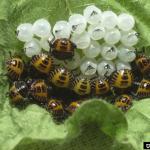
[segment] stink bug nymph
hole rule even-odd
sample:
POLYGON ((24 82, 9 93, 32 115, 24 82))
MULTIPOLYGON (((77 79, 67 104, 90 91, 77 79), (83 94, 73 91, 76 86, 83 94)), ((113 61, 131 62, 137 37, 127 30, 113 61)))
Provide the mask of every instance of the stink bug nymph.
POLYGON ((99 96, 100 95, 104 95, 110 91, 110 87, 108 79, 104 79, 96 78, 97 79, 93 79, 91 82, 92 86, 92 91, 95 95, 99 96))
POLYGON ((137 98, 145 98, 150 97, 150 80, 146 79, 142 79, 141 82, 139 82, 135 83, 135 88, 136 90, 134 94, 133 95, 137 98))
POLYGON ((70 114, 72 114, 77 110, 75 109, 79 108, 82 102, 83 101, 73 101, 73 103, 72 101, 66 109, 70 114))
POLYGON ((76 45, 68 39, 66 38, 59 38, 61 39, 52 40, 50 43, 50 54, 51 54, 56 58, 62 60, 68 59, 72 59, 72 58, 74 55, 74 50, 76 47, 76 45))
POLYGON ((47 105, 47 110, 51 112, 53 116, 53 118, 57 121, 61 121, 66 117, 66 113, 61 102, 61 101, 58 100, 54 98, 50 98, 47 105))
POLYGON ((8 77, 12 80, 19 80, 22 76, 24 72, 24 63, 22 59, 18 57, 12 57, 12 58, 7 61, 6 60, 6 65, 7 73, 8 77))
POLYGON ((132 70, 124 69, 123 70, 119 70, 114 72, 110 77, 110 85, 113 87, 121 89, 125 89, 131 87, 133 83, 133 79, 134 81, 133 76, 133 75, 131 71, 132 70))
POLYGON ((143 54, 139 55, 138 54, 135 60, 136 65, 140 72, 144 75, 150 75, 150 58, 143 54))
POLYGON ((47 109, 51 111, 54 115, 59 115, 64 113, 64 111, 62 103, 58 100, 53 98, 50 98, 47 105, 47 109))
POLYGON ((23 81, 15 81, 11 87, 9 91, 9 95, 11 99, 12 103, 18 104, 24 102, 25 98, 27 98, 28 94, 28 88, 25 82, 23 81))
POLYGON ((48 87, 45 82, 46 81, 42 80, 38 79, 40 80, 35 80, 32 82, 31 83, 29 90, 30 97, 37 101, 38 102, 45 103, 48 99, 48 87))
POLYGON ((75 79, 72 84, 72 90, 77 94, 82 96, 85 95, 89 95, 91 92, 91 81, 89 79, 82 77, 79 77, 75 78, 75 79))
POLYGON ((58 87, 68 88, 73 79, 73 76, 71 72, 65 68, 63 67, 58 67, 60 68, 55 68, 54 70, 50 72, 49 77, 49 81, 53 84, 58 87))
POLYGON ((126 111, 132 106, 132 97, 128 95, 124 94, 122 95, 120 95, 120 96, 116 98, 115 102, 115 106, 116 106, 121 109, 121 110, 126 111))
POLYGON ((47 75, 53 67, 54 65, 54 63, 53 58, 46 54, 42 53, 38 55, 35 55, 32 57, 30 65, 32 66, 39 72, 47 75))

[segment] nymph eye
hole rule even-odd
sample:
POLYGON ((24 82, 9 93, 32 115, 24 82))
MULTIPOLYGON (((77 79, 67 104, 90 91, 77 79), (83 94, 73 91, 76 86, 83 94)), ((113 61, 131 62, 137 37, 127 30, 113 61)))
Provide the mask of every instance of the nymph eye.
POLYGON ((127 32, 122 32, 121 40, 122 44, 124 44, 126 46, 130 47, 136 45, 138 41, 138 37, 136 35, 137 32, 133 30, 131 30, 127 32))

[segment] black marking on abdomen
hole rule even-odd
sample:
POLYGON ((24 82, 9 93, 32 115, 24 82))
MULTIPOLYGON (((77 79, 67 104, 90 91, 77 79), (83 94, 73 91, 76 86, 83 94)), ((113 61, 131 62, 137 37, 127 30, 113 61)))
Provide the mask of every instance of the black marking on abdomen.
POLYGON ((65 82, 61 81, 62 80, 57 80, 57 84, 58 83, 62 85, 64 85, 65 82))
POLYGON ((87 86, 85 85, 81 85, 80 88, 83 89, 87 89, 87 86))
POLYGON ((44 69, 47 67, 43 64, 40 64, 40 67, 44 69))
POLYGON ((67 48, 67 46, 66 45, 62 45, 61 44, 60 49, 66 50, 67 48))
POLYGON ((99 85, 98 83, 98 88, 101 88, 106 87, 104 83, 100 83, 99 85))
POLYGON ((122 82, 121 80, 121 85, 125 85, 129 83, 128 82, 127 80, 123 80, 122 82))
POLYGON ((79 89, 80 94, 81 93, 85 93, 86 91, 87 90, 79 89))
POLYGON ((65 81, 66 80, 66 76, 59 76, 59 78, 61 81, 65 81))

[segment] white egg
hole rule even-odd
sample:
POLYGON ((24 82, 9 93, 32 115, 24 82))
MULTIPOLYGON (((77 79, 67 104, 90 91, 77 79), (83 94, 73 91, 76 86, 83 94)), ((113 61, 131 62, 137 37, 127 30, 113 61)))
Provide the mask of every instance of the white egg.
POLYGON ((49 51, 50 47, 49 45, 49 41, 50 41, 54 38, 52 34, 50 33, 51 34, 47 37, 41 38, 40 41, 40 47, 45 50, 48 51, 49 51))
POLYGON ((105 42, 112 45, 118 43, 121 38, 121 34, 119 30, 116 28, 110 30, 109 31, 108 29, 104 37, 105 42))
POLYGON ((85 17, 80 14, 73 14, 75 15, 71 15, 69 18, 69 23, 71 27, 72 31, 73 32, 79 34, 80 34, 85 31, 87 25, 87 21, 86 21, 85 17))
POLYGON ((122 44, 124 44, 126 46, 130 47, 136 45, 138 43, 138 39, 139 35, 136 31, 132 30, 128 32, 122 32, 121 40, 122 44))
POLYGON ((66 39, 70 38, 71 32, 71 28, 70 24, 66 21, 63 20, 61 21, 56 22, 56 23, 53 28, 53 33, 55 37, 55 38, 59 39, 60 38, 68 38, 66 39))
POLYGON ((78 49, 87 49, 85 48, 89 47, 91 40, 89 34, 86 32, 81 33, 83 34, 76 34, 74 33, 71 38, 71 41, 76 44, 78 49))
POLYGON ((40 45, 39 40, 38 40, 34 38, 35 39, 33 39, 30 41, 25 43, 24 47, 25 53, 28 57, 32 57, 33 55, 37 55, 41 52, 41 48, 40 45))
POLYGON ((105 34, 105 29, 102 25, 98 24, 94 24, 96 25, 90 25, 88 28, 88 32, 90 36, 93 40, 99 40, 103 38, 105 34))
POLYGON ((116 14, 114 12, 110 11, 104 11, 102 14, 102 24, 105 28, 109 29, 113 29, 118 23, 118 18, 116 14))
POLYGON ((41 38, 40 42, 40 46, 43 47, 41 48, 47 51, 49 51, 50 47, 48 41, 48 39, 46 38, 41 38))
POLYGON ((38 20, 34 22, 33 26, 32 30, 33 28, 33 32, 36 36, 41 37, 46 37, 50 34, 51 28, 51 26, 49 22, 45 19, 38 19, 38 20))
POLYGON ((97 63, 95 59, 86 58, 84 57, 81 62, 80 67, 81 73, 86 76, 91 76, 95 74, 97 70, 97 63))
POLYGON ((83 12, 84 16, 89 24, 96 24, 101 22, 101 10, 97 7, 95 5, 91 5, 87 7, 86 7, 83 12))
POLYGON ((17 31, 17 37, 20 41, 24 42, 28 42, 28 41, 32 40, 33 35, 32 30, 32 24, 28 23, 23 23, 25 24, 20 24, 17 28, 16 33, 17 31))
POLYGON ((118 25, 119 29, 124 30, 122 31, 127 31, 131 30, 134 26, 135 25, 135 21, 133 17, 133 16, 130 15, 125 13, 123 13, 119 15, 118 18, 118 25))
POLYGON ((63 63, 65 67, 71 70, 73 70, 79 67, 80 65, 80 63, 81 59, 79 54, 77 53, 79 52, 75 52, 74 55, 74 57, 73 58, 69 60, 65 60, 65 62, 63 63))
POLYGON ((117 57, 118 51, 116 47, 112 45, 104 44, 103 43, 101 50, 101 54, 104 59, 109 60, 113 60, 117 57))
POLYGON ((136 57, 135 48, 133 47, 126 47, 122 45, 121 45, 119 46, 118 47, 118 57, 121 61, 126 62, 132 62, 136 57))
POLYGON ((112 73, 116 70, 115 65, 112 61, 104 60, 100 60, 102 61, 99 61, 97 68, 98 73, 101 78, 109 77, 112 73))
POLYGON ((85 49, 83 49, 83 51, 84 55, 88 58, 94 58, 98 56, 100 54, 101 50, 100 44, 96 41, 91 41, 91 43, 89 47, 85 49))
POLYGON ((131 65, 127 62, 125 62, 118 60, 114 63, 116 63, 116 66, 117 70, 122 70, 126 69, 131 70, 131 65))

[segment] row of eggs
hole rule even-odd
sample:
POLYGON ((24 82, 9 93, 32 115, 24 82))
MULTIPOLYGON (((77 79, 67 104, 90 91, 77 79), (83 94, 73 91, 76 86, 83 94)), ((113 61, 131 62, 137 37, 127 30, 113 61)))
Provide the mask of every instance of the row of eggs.
MULTIPOLYGON (((96 24, 98 28, 98 25, 108 30, 110 30, 116 27, 120 28, 118 29, 125 32, 132 30, 135 24, 135 20, 134 20, 133 16, 129 15, 130 14, 123 13, 118 16, 112 11, 106 11, 102 12, 99 8, 93 5, 90 6, 86 7, 84 10, 83 15, 79 14, 72 14, 69 18, 68 22, 66 21, 59 21, 55 24, 53 29, 53 33, 55 36, 56 37, 60 38, 59 36, 63 35, 67 37, 64 38, 69 38, 71 32, 78 34, 80 34, 84 32, 86 30, 87 26, 88 24, 89 26, 89 32, 91 29, 92 26, 93 28, 96 24)), ((27 31, 26 36, 30 37, 30 39, 32 38, 33 34, 34 34, 39 37, 46 37, 50 35, 51 29, 52 28, 50 24, 47 20, 43 19, 38 19, 33 25, 33 26, 30 24, 26 24, 25 28, 23 28, 23 24, 19 26, 17 31, 23 31, 23 29, 27 31)), ((21 40, 27 42, 25 41, 29 41, 29 39, 22 38, 21 40)), ((25 33, 26 32, 21 32, 19 36, 18 34, 18 39, 21 35, 21 33, 25 33)), ((104 29, 100 30, 103 31, 103 30, 104 29)))
POLYGON ((138 40, 138 36, 139 34, 135 31, 133 29, 135 22, 134 18, 131 15, 123 13, 118 16, 113 12, 111 11, 106 11, 102 12, 99 8, 93 5, 89 6, 84 9, 83 15, 79 14, 74 14, 70 16, 68 21, 61 20, 61 21, 56 22, 56 23, 53 28, 52 32, 51 33, 51 28, 52 28, 49 22, 45 19, 40 19, 36 20, 33 24, 27 23, 20 24, 17 28, 17 37, 20 41, 25 42, 26 42, 24 46, 26 53, 26 54, 29 58, 35 54, 39 54, 41 48, 47 51, 49 50, 49 45, 48 41, 50 41, 54 38, 57 39, 61 38, 65 38, 69 39, 74 43, 75 43, 78 49, 82 49, 86 51, 87 49, 93 51, 97 51, 94 53, 98 53, 98 50, 92 50, 93 45, 97 47, 100 45, 98 45, 99 43, 95 41, 98 40, 105 39, 102 41, 109 45, 110 46, 111 46, 121 41, 122 45, 130 49, 133 46, 137 44, 138 40), (36 38, 34 37, 38 37, 41 38, 40 41, 36 38))

